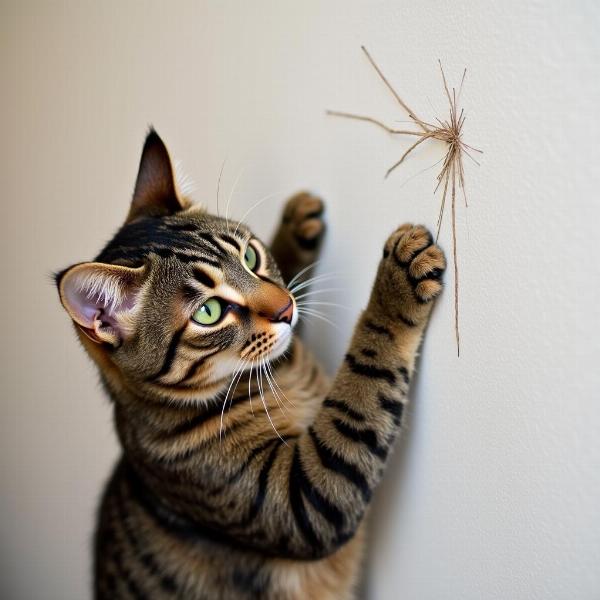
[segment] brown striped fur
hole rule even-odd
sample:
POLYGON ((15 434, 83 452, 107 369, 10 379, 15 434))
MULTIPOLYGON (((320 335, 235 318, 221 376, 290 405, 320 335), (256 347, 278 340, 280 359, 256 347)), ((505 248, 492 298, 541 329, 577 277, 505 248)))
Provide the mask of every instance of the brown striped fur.
POLYGON ((282 221, 269 250, 242 224, 207 214, 179 195, 166 147, 152 130, 146 141, 129 218, 94 262, 76 265, 56 276, 62 303, 74 321, 81 343, 97 365, 114 408, 115 423, 123 451, 100 505, 95 547, 95 598, 100 599, 203 599, 342 600, 354 598, 363 549, 365 514, 399 429, 417 351, 446 264, 442 253, 423 226, 402 225, 387 240, 368 305, 358 321, 346 356, 332 382, 300 340, 290 334, 296 321, 298 299, 284 284, 315 260, 324 229, 321 200, 302 192, 287 203, 282 221), (225 316, 216 325, 201 326, 190 318, 209 297, 221 297, 225 316), (244 250, 250 242, 260 258, 254 271, 244 266, 244 250))

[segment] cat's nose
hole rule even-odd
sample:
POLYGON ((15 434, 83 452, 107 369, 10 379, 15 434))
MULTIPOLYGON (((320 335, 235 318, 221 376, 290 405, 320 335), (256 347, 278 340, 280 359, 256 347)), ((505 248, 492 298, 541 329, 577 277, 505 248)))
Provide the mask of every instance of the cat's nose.
POLYGON ((275 315, 275 319, 270 319, 274 322, 285 322, 289 324, 291 323, 293 315, 293 303, 291 299, 290 299, 287 305, 281 308, 277 315, 275 315))
POLYGON ((262 317, 274 323, 285 322, 291 324, 293 315, 293 301, 289 294, 277 286, 269 283, 262 285, 260 292, 255 297, 251 307, 258 316, 262 317))

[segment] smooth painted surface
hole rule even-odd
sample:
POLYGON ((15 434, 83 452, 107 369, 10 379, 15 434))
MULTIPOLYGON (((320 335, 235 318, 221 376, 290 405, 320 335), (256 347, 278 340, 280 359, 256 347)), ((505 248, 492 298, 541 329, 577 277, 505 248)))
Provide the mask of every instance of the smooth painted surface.
MULTIPOLYGON (((353 323, 366 299, 384 239, 396 223, 418 221, 434 227, 439 199, 432 196, 436 168, 412 177, 442 157, 442 146, 426 145, 386 182, 382 175, 410 144, 369 125, 325 117, 324 108, 359 111, 393 122, 407 119, 370 68, 358 47, 365 43, 410 105, 428 120, 447 113, 436 61, 442 58, 449 79, 457 85, 463 66, 469 69, 462 101, 467 110, 466 140, 485 149, 481 168, 467 163, 470 208, 458 207, 462 352, 457 360, 453 338, 453 296, 450 288, 437 307, 424 345, 405 434, 375 502, 368 586, 370 599, 594 600, 600 597, 600 345, 598 233, 599 203, 600 10, 595 2, 312 2, 3 2, 0 8, 2 222, 2 357, 0 541, 2 598, 75 600, 88 597, 91 530, 97 496, 117 452, 108 408, 91 365, 79 348, 49 278, 50 271, 93 256, 125 216, 146 126, 153 122, 196 183, 195 197, 214 208, 217 174, 226 156, 223 205, 231 193, 230 213, 239 218, 264 195, 275 194, 248 216, 257 233, 267 238, 285 195, 305 186, 320 192, 328 201, 329 234, 320 271, 346 274, 321 299, 349 307, 327 311, 342 333, 316 321, 309 326, 309 339, 331 370, 340 360, 353 323)), ((440 242, 450 251, 450 221, 446 218, 440 242)))

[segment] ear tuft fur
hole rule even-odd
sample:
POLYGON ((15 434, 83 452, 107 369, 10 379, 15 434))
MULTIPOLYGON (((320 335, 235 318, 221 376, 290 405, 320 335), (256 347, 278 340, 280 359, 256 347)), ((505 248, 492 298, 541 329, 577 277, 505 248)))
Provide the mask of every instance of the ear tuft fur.
POLYGON ((192 178, 188 174, 184 172, 181 160, 175 160, 175 178, 180 197, 184 200, 190 197, 196 189, 196 185, 192 178))
POLYGON ((147 271, 145 267, 134 268, 100 263, 81 263, 64 271, 57 276, 57 281, 61 302, 77 326, 92 340, 98 342, 107 342, 113 345, 119 345, 131 332, 131 315, 138 303, 138 296, 147 271))

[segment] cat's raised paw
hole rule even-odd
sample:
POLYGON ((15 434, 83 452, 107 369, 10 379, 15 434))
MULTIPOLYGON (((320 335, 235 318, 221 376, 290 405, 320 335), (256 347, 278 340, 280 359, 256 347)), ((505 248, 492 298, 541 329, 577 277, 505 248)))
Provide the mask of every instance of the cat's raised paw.
POLYGON ((443 288, 442 277, 446 267, 446 262, 443 251, 436 245, 430 232, 422 225, 403 224, 391 235, 386 242, 376 284, 378 305, 394 318, 409 323, 419 323, 429 314, 431 301, 439 295, 443 288))
POLYGON ((299 192, 293 196, 288 200, 284 210, 282 224, 288 231, 290 235, 300 248, 309 251, 316 250, 322 238, 325 228, 324 222, 322 218, 324 210, 324 204, 321 199, 307 192, 299 192))

